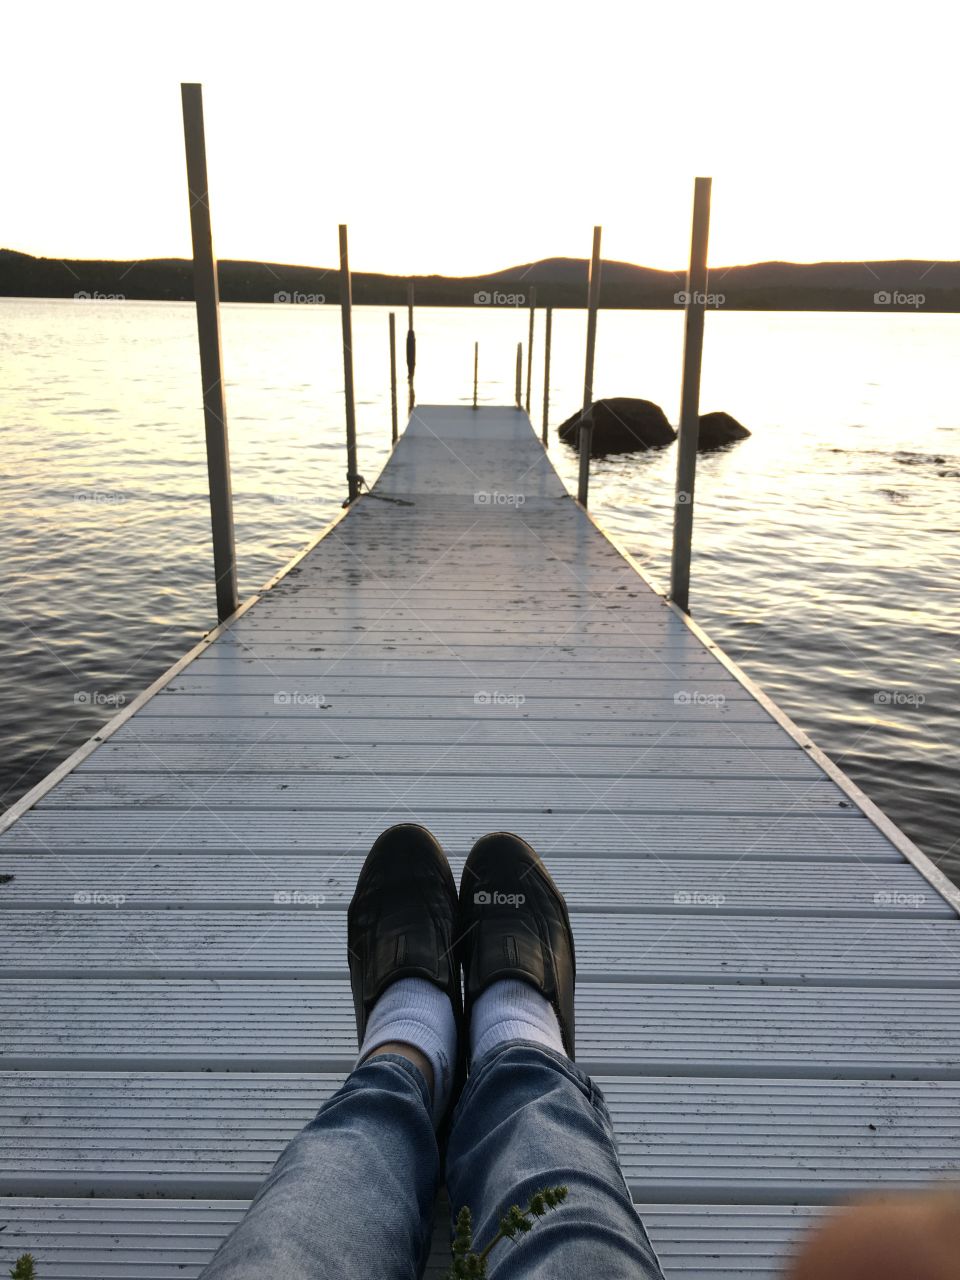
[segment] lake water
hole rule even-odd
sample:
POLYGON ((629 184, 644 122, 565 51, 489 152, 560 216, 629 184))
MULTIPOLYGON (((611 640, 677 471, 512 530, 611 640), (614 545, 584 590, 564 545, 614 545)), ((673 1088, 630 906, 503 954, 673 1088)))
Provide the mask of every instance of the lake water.
MULTIPOLYGON (((707 317, 701 407, 729 411, 753 431, 753 438, 699 461, 691 604, 696 619, 948 874, 960 882, 960 673, 958 639, 960 612, 960 406, 955 385, 960 316, 724 313, 707 317)), ((0 553, 8 570, 0 599, 2 759, 0 787, 9 805, 182 653, 215 622, 195 314, 191 304, 0 300, 4 503, 0 518, 0 553)), ((335 514, 346 491, 339 310, 322 306, 232 305, 222 311, 241 594, 257 588, 335 514)), ((482 402, 512 403, 516 342, 526 340, 527 314, 504 307, 418 311, 417 398, 425 403, 467 401, 472 395, 473 341, 479 339, 482 402)), ((593 468, 591 508, 661 584, 668 580, 675 448, 600 461, 593 468)), ((594 394, 653 398, 677 422, 683 315, 613 312, 600 314, 594 394)), ((354 310, 359 469, 372 483, 391 446, 386 308, 354 310)), ((556 441, 555 426, 578 408, 582 393, 585 314, 556 312, 552 367, 551 454, 568 486, 575 489, 576 458, 556 441)), ((542 316, 538 316, 532 417, 539 428, 542 390, 542 316)))

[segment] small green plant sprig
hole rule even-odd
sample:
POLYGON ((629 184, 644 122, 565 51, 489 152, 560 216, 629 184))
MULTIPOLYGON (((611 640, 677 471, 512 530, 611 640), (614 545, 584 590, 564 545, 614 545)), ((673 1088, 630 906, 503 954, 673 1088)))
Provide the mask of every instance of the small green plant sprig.
POLYGON ((32 1254, 28 1253, 23 1253, 16 1261, 9 1273, 11 1280, 37 1280, 37 1275, 35 1267, 35 1261, 32 1254))
POLYGON ((453 1264, 445 1280, 483 1280, 487 1275, 487 1261, 492 1250, 501 1239, 515 1240, 533 1229, 535 1219, 544 1216, 548 1210, 557 1208, 567 1199, 568 1189, 565 1185, 541 1189, 533 1194, 525 1210, 514 1204, 500 1222, 499 1231, 481 1252, 474 1251, 472 1214, 468 1206, 463 1206, 457 1216, 454 1237, 452 1244, 453 1264))

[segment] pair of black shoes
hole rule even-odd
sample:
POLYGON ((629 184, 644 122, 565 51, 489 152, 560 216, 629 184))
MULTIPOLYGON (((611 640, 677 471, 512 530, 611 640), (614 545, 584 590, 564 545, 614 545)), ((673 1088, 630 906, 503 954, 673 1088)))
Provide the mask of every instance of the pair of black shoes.
POLYGON ((464 867, 459 895, 444 850, 428 830, 416 824, 399 824, 378 837, 364 863, 348 913, 349 963, 359 1042, 363 1041, 369 1014, 385 988, 402 977, 421 977, 439 986, 451 999, 463 1047, 472 1005, 486 988, 500 979, 521 979, 541 993, 555 1009, 567 1055, 574 1057, 574 1010, 575 956, 572 932, 564 899, 535 851, 519 837, 504 832, 484 836, 475 844, 464 867))

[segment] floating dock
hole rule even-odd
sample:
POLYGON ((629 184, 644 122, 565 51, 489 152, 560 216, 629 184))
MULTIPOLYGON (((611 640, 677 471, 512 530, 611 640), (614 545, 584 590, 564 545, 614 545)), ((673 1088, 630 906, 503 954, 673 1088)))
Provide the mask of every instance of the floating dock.
POLYGON ((513 829, 540 851, 569 901, 578 949, 578 1059, 601 1082, 615 1119, 626 1177, 670 1279, 774 1278, 796 1235, 830 1204, 864 1190, 918 1186, 960 1171, 960 893, 678 609, 667 603, 564 489, 525 414, 515 409, 418 407, 377 483, 306 552, 11 811, 0 844, 2 1054, 0 1266, 32 1251, 41 1280, 190 1280, 198 1275, 283 1148, 343 1079, 357 1052, 345 954, 345 913, 363 857, 377 834, 395 821, 423 822, 439 836, 458 874, 472 841, 490 829, 513 829))

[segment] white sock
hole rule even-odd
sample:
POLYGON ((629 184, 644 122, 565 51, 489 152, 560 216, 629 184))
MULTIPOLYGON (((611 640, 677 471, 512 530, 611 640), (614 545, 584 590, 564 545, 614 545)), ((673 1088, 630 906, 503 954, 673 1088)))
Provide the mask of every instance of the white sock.
POLYGON ((520 980, 506 979, 494 982, 479 996, 472 1009, 470 1029, 471 1061, 475 1061, 500 1044, 510 1040, 523 1040, 566 1053, 557 1016, 550 1002, 530 984, 520 980))
POLYGON ((433 1110, 435 1123, 441 1119, 446 1109, 452 1085, 457 1049, 457 1033, 452 1004, 445 992, 428 980, 409 976, 392 983, 377 1000, 370 1014, 357 1066, 375 1049, 387 1043, 396 1042, 413 1045, 429 1060, 434 1077, 433 1110))

